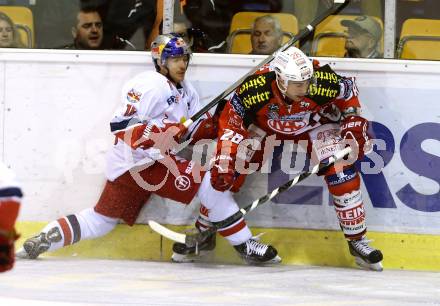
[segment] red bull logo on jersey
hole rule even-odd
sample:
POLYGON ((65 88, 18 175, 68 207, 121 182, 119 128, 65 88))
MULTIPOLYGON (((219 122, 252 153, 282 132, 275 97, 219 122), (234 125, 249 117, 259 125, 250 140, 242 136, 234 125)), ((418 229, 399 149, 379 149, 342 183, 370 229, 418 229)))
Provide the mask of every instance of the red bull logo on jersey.
POLYGON ((136 91, 133 89, 131 89, 127 94, 127 100, 131 103, 137 103, 139 102, 142 95, 141 93, 136 91))

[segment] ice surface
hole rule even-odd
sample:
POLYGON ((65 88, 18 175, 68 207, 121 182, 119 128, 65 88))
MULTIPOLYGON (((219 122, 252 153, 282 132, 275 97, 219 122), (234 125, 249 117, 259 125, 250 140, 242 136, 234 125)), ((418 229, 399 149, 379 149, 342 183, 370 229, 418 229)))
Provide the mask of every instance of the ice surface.
POLYGON ((19 260, 13 271, 0 274, 0 305, 5 306, 23 305, 27 306, 78 305, 169 305, 211 306, 224 305, 233 306, 250 305, 255 306, 282 305, 391 305, 440 305, 440 273, 405 271, 391 271, 377 272, 343 268, 300 266, 280 266, 258 267, 241 265, 189 264, 161 262, 45 258, 32 261, 28 260, 19 260))

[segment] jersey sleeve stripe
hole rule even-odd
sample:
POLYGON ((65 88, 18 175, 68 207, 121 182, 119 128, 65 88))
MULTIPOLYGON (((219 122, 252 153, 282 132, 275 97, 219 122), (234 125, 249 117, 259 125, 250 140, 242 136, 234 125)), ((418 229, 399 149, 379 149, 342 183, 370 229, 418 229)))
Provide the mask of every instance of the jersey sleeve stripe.
POLYGON ((12 197, 22 198, 23 195, 21 189, 17 187, 8 187, 10 188, 6 188, 0 189, 0 200, 2 200, 6 198, 14 198, 12 197))
POLYGON ((131 118, 129 119, 118 122, 111 122, 110 125, 111 132, 114 134, 119 132, 127 130, 128 128, 132 128, 138 126, 142 124, 141 121, 131 118))

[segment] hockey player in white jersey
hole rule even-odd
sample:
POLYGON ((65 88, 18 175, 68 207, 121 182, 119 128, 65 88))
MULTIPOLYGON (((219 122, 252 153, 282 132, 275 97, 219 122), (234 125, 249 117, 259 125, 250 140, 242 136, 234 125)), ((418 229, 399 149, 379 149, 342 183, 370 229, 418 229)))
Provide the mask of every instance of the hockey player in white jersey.
POLYGON ((22 192, 15 180, 15 176, 4 164, 0 162, 0 272, 3 272, 12 269, 14 264, 14 243, 18 236, 15 230, 15 222, 17 218, 20 206, 22 196, 22 192))
MULTIPOLYGON (((189 118, 199 110, 199 98, 197 93, 185 77, 191 55, 189 47, 181 37, 172 34, 158 35, 152 44, 151 52, 156 71, 147 71, 136 76, 126 83, 123 89, 121 99, 122 105, 110 123, 111 131, 115 136, 115 144, 108 154, 107 173, 107 181, 98 203, 93 207, 51 222, 37 235, 26 240, 22 249, 17 252, 17 257, 35 259, 43 252, 55 250, 82 240, 100 237, 111 231, 121 219, 129 225, 133 225, 141 209, 153 193, 188 205, 197 194, 201 202, 200 230, 206 229, 213 222, 223 221, 237 212, 238 207, 230 192, 218 192, 210 185, 210 173, 205 173, 196 163, 175 156, 165 140, 175 139, 174 144, 183 137, 190 135, 194 142, 200 139, 214 139, 217 135, 216 120, 208 115, 192 124, 187 131, 180 121, 182 117, 189 118)), ((217 231, 235 247, 241 257, 249 263, 276 263, 281 260, 274 248, 261 243, 253 237, 243 218, 239 218, 217 231)), ((215 248, 215 235, 210 235, 196 249, 174 249, 173 261, 188 261, 192 255, 198 251, 209 251, 215 248)))

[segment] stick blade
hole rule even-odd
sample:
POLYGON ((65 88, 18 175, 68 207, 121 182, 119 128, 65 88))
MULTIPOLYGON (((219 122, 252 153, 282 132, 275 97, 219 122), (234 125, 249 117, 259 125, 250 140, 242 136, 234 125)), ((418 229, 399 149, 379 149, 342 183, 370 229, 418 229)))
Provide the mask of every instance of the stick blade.
POLYGON ((185 243, 186 235, 184 234, 178 233, 169 229, 162 225, 152 220, 148 220, 148 224, 154 231, 168 239, 172 240, 173 241, 181 243, 185 243))

